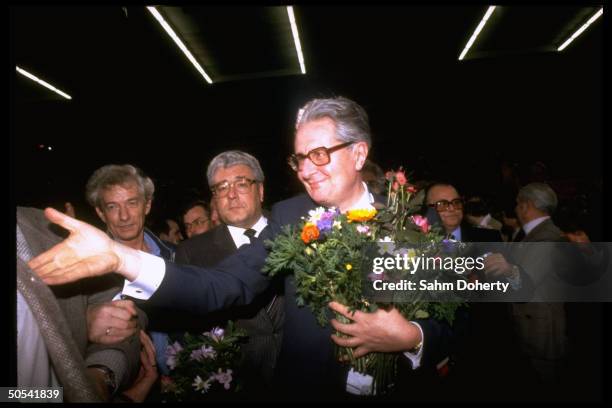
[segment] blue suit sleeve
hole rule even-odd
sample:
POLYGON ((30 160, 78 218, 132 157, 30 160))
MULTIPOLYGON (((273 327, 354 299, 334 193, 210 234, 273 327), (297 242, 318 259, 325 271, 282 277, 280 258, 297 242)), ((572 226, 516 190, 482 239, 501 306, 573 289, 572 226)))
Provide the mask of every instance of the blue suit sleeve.
POLYGON ((205 268, 185 265, 181 265, 166 261, 166 273, 160 286, 146 303, 151 306, 184 310, 200 314, 204 314, 238 305, 244 305, 250 303, 256 295, 264 291, 271 281, 261 271, 267 256, 267 251, 263 243, 265 239, 270 239, 272 235, 271 227, 266 227, 257 239, 249 245, 244 245, 234 254, 212 268, 205 268))

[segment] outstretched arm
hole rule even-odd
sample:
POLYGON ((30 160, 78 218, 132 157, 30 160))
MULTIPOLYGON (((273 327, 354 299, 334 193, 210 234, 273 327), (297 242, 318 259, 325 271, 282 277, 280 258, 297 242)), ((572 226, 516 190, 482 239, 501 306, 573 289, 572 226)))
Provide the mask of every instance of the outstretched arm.
POLYGON ((44 212, 46 217, 52 222, 68 230, 70 234, 67 239, 31 260, 28 264, 41 278, 46 284, 55 285, 67 283, 90 277, 116 272, 122 275, 129 280, 134 280, 140 272, 141 258, 140 252, 127 247, 112 240, 103 232, 88 224, 68 216, 52 208, 47 208, 44 212))

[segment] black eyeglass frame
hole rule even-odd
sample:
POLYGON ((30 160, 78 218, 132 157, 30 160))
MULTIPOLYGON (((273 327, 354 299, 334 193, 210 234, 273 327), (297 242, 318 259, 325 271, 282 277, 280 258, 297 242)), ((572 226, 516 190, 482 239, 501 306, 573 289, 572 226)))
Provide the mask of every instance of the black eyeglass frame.
POLYGON ((428 204, 428 206, 436 209, 436 211, 440 212, 441 211, 445 211, 449 209, 451 205, 456 209, 462 209, 464 206, 464 200, 461 198, 457 198, 450 201, 446 200, 440 200, 434 203, 430 204, 428 204))
POLYGON ((289 165, 294 171, 298 171, 301 163, 307 158, 314 164, 317 166, 323 166, 331 162, 331 153, 332 153, 357 142, 354 141, 350 141, 333 146, 329 148, 323 146, 315 148, 311 150, 305 154, 295 153, 290 155, 287 160, 289 165), (318 163, 313 160, 311 156, 315 153, 323 151, 326 153, 327 159, 325 162, 318 163))

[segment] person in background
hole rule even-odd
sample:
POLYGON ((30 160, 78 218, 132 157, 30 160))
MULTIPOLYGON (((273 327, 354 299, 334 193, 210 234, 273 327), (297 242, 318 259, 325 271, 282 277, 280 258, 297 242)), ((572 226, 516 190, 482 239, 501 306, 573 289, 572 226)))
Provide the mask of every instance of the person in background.
MULTIPOLYGON (((143 251, 170 261, 174 261, 174 250, 164 243, 152 232, 145 227, 146 218, 151 209, 155 188, 152 180, 148 177, 138 168, 130 164, 120 165, 110 164, 97 169, 89 178, 86 185, 86 196, 87 200, 107 227, 107 233, 113 240, 133 249, 143 251)), ((167 333, 158 330, 163 324, 163 320, 168 318, 159 312, 145 307, 149 320, 151 338, 155 344, 157 364, 162 375, 168 373, 165 356, 168 339, 167 333)))
POLYGON ((212 228, 210 214, 207 203, 201 200, 195 200, 186 205, 182 213, 182 218, 185 232, 188 238, 201 234, 212 228))

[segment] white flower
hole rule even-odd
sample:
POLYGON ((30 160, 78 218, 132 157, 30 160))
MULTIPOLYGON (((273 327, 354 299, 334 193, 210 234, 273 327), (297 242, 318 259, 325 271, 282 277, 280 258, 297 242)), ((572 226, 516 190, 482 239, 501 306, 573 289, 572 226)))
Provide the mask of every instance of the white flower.
POLYGON ((316 225, 319 220, 320 220, 322 215, 326 210, 322 206, 308 212, 309 217, 308 221, 311 223, 316 225))
POLYGON ((382 241, 378 241, 379 251, 380 254, 383 255, 386 253, 392 255, 394 254, 395 246, 394 242, 393 242, 389 236, 386 236, 382 241))
POLYGON ((192 385, 195 389, 197 391, 201 391, 203 394, 207 392, 211 385, 211 380, 210 378, 205 381, 203 381, 199 375, 197 376, 196 376, 192 385))
POLYGON ((332 227, 338 230, 342 229, 342 226, 340 221, 339 220, 335 220, 333 223, 332 227))

